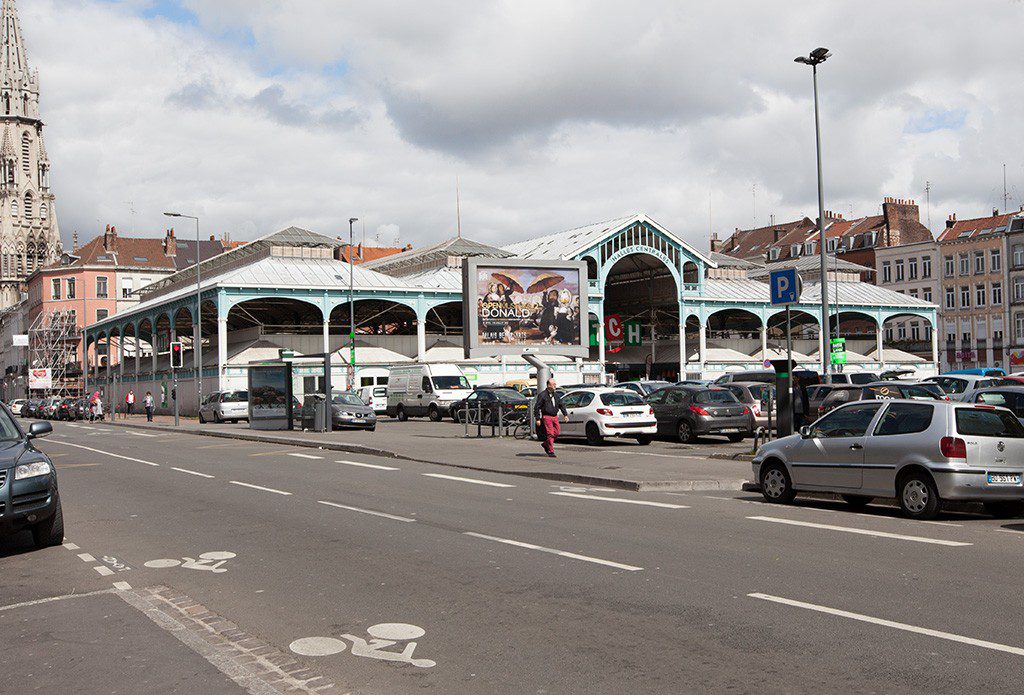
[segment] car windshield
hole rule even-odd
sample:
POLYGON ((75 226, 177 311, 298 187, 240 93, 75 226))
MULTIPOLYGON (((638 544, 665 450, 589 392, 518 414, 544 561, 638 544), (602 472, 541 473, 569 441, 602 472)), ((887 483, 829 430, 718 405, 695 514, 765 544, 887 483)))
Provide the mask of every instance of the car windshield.
POLYGON ((721 403, 730 404, 739 402, 731 392, 725 389, 711 389, 699 392, 695 395, 694 400, 700 403, 721 403))
POLYGON ((507 389, 498 389, 490 390, 490 393, 494 394, 498 400, 505 402, 522 402, 528 400, 526 397, 514 389, 509 388, 507 389))
POLYGON ((248 391, 232 391, 230 392, 225 392, 222 398, 222 402, 232 403, 237 402, 244 402, 248 401, 248 391))
POLYGON ((1024 438, 1024 427, 1013 414, 1005 410, 989 409, 985 407, 978 407, 974 408, 956 408, 956 421, 958 433, 964 435, 985 436, 1011 438, 1024 438))
POLYGON ((617 392, 613 393, 602 393, 600 397, 601 403, 607 406, 633 406, 645 404, 642 398, 637 394, 630 392, 617 392))
POLYGON ((349 393, 334 393, 332 399, 332 403, 340 405, 356 405, 360 406, 364 405, 363 400, 356 395, 349 393))
POLYGON ((436 376, 431 378, 435 389, 443 390, 452 389, 469 389, 470 385, 465 377, 460 375, 458 376, 453 375, 451 376, 436 376))

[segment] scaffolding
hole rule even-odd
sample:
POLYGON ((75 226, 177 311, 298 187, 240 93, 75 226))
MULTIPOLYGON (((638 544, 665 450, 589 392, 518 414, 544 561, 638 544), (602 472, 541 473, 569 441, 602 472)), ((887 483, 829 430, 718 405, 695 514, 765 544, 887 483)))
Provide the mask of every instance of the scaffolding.
POLYGON ((29 364, 31 368, 49 368, 51 372, 52 387, 46 395, 69 396, 81 396, 83 387, 81 381, 82 371, 78 352, 81 339, 81 330, 78 326, 74 311, 56 310, 46 313, 42 313, 34 319, 28 330, 29 340, 29 364))

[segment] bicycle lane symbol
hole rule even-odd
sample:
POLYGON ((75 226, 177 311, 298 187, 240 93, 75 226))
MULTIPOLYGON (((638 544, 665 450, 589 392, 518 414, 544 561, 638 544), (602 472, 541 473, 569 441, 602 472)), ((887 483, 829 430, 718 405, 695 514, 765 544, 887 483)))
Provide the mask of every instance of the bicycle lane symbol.
POLYGON ((226 551, 212 551, 199 554, 197 558, 184 557, 180 559, 173 559, 169 558, 152 560, 144 563, 145 567, 154 569, 169 568, 180 566, 184 569, 188 569, 208 571, 215 573, 222 573, 228 571, 223 566, 227 560, 234 558, 237 554, 226 551))
POLYGON ((427 633, 424 629, 415 625, 400 623, 380 623, 367 629, 369 640, 346 633, 341 635, 342 639, 327 637, 308 637, 295 640, 288 646, 294 653, 305 656, 330 656, 346 651, 351 641, 351 653, 356 656, 388 661, 407 663, 419 668, 431 668, 437 664, 433 660, 412 657, 418 642, 410 641, 422 637, 427 633), (385 651, 385 649, 399 644, 401 651, 385 651))

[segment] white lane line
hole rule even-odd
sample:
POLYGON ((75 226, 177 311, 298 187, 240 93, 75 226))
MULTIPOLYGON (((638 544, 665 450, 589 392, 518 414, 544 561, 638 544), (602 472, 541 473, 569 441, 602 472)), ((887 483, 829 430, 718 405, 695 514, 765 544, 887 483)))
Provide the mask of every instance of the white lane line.
POLYGON ((70 423, 67 423, 67 426, 70 427, 75 428, 79 428, 83 426, 79 425, 70 423))
POLYGON ((78 554, 78 558, 85 562, 94 562, 96 561, 95 557, 88 553, 82 553, 78 554))
POLYGON ((898 519, 894 517, 879 514, 855 513, 858 516, 876 519, 885 519, 901 521, 912 521, 918 523, 930 524, 935 525, 951 527, 962 527, 962 525, 953 523, 923 520, 903 519, 898 519))
POLYGON ((126 582, 121 581, 117 582, 113 582, 113 587, 120 591, 126 591, 131 589, 131 585, 126 582))
POLYGON ((774 517, 758 516, 751 516, 746 519, 812 528, 885 538, 911 541, 944 546, 957 547, 969 546, 973 543, 952 541, 914 536, 905 535, 825 524, 812 523, 774 517))
POLYGON ((294 457, 308 459, 322 459, 325 457, 320 456, 301 453, 288 453, 287 455, 294 457))
POLYGON ((641 500, 635 500, 594 495, 590 495, 567 492, 549 492, 553 495, 569 497, 590 500, 595 500, 656 507, 671 509, 687 509, 691 507, 685 505, 681 505, 641 500))
POLYGON ((72 542, 65 542, 62 546, 69 550, 76 550, 80 549, 80 546, 72 542))
POLYGON ((1010 646, 912 625, 818 605, 760 593, 750 593, 749 597, 851 619, 891 628, 969 645, 1012 654, 1019 656, 1024 656, 1024 648, 1010 646))
POLYGON ((181 472, 200 477, 207 478, 214 478, 215 476, 187 469, 175 467, 171 467, 171 469, 176 471, 181 472))
POLYGON ((63 445, 75 447, 96 453, 112 457, 131 461, 159 468, 160 464, 144 460, 116 454, 85 446, 78 444, 74 444, 69 442, 50 440, 55 443, 59 443, 63 445))
POLYGON ((337 460, 336 463, 338 463, 353 466, 369 468, 381 470, 394 471, 400 470, 399 468, 395 467, 353 461, 347 460, 337 460))
POLYGON ((385 513, 361 508, 344 505, 327 501, 319 500, 318 503, 324 505, 361 513, 390 519, 403 522, 415 522, 415 519, 385 513))
POLYGON ((506 488, 511 488, 516 485, 487 481, 478 479, 453 476, 435 473, 423 473, 422 475, 429 477, 449 480, 476 484, 495 487, 506 488))
POLYGON ((228 481, 232 484, 263 491, 288 496, 292 495, 292 493, 280 490, 247 483, 238 481, 228 481))
POLYGON ((109 576, 114 574, 114 571, 107 567, 102 565, 93 567, 93 569, 102 576, 109 576))
POLYGON ((580 560, 593 563, 630 571, 642 571, 642 567, 628 565, 598 558, 578 554, 514 540, 466 531, 464 535, 529 549, 536 550, 572 559, 580 560))
POLYGON ((159 435, 138 432, 131 430, 126 430, 127 433, 133 435, 133 436, 153 438, 157 437, 159 435))

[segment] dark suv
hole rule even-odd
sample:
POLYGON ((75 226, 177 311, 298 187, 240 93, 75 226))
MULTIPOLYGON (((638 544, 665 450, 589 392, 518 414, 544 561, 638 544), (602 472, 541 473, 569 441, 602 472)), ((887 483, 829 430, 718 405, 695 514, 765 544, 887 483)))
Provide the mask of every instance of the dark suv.
POLYGON ((32 440, 52 433, 52 425, 47 422, 33 422, 27 433, 19 427, 6 407, 0 407, 0 537, 9 536, 26 529, 31 530, 35 544, 39 547, 58 545, 63 542, 64 530, 63 518, 54 466, 44 453, 35 448, 32 440))

